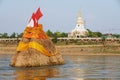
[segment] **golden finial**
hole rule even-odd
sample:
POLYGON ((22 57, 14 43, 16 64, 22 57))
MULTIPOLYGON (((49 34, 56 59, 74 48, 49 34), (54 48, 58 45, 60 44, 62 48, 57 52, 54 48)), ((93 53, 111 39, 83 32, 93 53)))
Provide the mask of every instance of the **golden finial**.
POLYGON ((78 17, 82 17, 82 12, 80 11, 79 10, 78 17))

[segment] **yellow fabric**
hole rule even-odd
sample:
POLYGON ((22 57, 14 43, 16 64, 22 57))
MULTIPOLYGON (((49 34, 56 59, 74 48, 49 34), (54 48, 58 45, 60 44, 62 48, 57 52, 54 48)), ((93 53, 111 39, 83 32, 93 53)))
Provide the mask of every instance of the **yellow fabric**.
POLYGON ((45 55, 48 56, 52 56, 51 53, 48 52, 43 46, 38 43, 33 41, 34 42, 30 42, 29 45, 29 47, 35 49, 39 51, 45 55))
POLYGON ((38 43, 33 41, 28 43, 25 43, 21 41, 18 46, 17 49, 17 51, 23 51, 29 49, 27 48, 32 48, 37 50, 43 54, 50 57, 51 56, 53 55, 47 51, 43 46, 38 43))
POLYGON ((18 46, 16 50, 19 51, 23 51, 27 49, 28 49, 29 44, 27 43, 23 43, 25 42, 20 41, 18 46))

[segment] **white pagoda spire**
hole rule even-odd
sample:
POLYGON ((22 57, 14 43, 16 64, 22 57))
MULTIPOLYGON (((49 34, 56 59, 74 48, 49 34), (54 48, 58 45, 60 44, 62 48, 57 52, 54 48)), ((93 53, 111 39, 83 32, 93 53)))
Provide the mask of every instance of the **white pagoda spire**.
POLYGON ((84 21, 82 19, 82 13, 80 11, 78 15, 77 25, 85 26, 84 25, 84 21))
POLYGON ((83 13, 79 12, 77 21, 75 29, 73 29, 69 35, 68 36, 68 37, 72 37, 77 38, 82 36, 86 36, 86 32, 87 33, 89 32, 85 29, 84 24, 84 22, 82 18, 82 14, 83 13))

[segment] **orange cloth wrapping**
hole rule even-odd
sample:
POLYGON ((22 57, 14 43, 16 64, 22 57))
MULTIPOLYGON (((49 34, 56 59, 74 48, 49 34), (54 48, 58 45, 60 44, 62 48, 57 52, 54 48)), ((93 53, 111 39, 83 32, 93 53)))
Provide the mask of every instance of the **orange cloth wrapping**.
POLYGON ((42 24, 39 24, 38 27, 26 27, 25 32, 24 30, 23 37, 26 38, 30 38, 43 39, 48 39, 48 37, 44 31, 42 29, 42 24))
POLYGON ((26 38, 31 38, 32 32, 31 34, 32 30, 32 27, 26 27, 25 31, 24 29, 23 37, 26 38))

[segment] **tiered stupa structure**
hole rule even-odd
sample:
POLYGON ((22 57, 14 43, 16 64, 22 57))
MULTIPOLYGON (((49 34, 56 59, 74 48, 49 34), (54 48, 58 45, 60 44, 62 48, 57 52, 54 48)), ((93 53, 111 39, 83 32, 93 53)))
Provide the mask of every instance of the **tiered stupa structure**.
POLYGON ((38 21, 41 16, 42 18, 42 13, 40 12, 40 8, 37 8, 39 9, 35 12, 37 13, 33 13, 28 25, 27 26, 24 31, 23 34, 22 39, 19 43, 16 50, 15 54, 12 56, 11 60, 10 65, 16 67, 31 67, 40 66, 53 65, 64 64, 64 61, 61 54, 58 52, 53 43, 44 31, 43 28, 42 24, 38 24, 38 21))
POLYGON ((85 35, 89 32, 85 29, 84 25, 84 21, 82 19, 82 15, 83 14, 79 13, 77 23, 75 29, 72 30, 68 35, 69 38, 79 38, 83 36, 87 36, 85 35))

